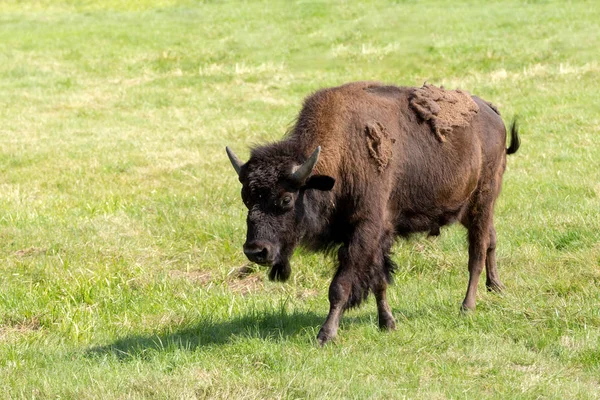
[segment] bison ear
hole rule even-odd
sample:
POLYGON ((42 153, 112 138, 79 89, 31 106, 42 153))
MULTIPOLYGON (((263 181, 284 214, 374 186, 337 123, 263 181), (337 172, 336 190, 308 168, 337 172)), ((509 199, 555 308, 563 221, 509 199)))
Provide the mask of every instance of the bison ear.
POLYGON ((332 177, 324 175, 314 175, 309 177, 306 182, 303 186, 303 188, 308 189, 314 189, 324 191, 328 191, 333 188, 336 180, 332 177))

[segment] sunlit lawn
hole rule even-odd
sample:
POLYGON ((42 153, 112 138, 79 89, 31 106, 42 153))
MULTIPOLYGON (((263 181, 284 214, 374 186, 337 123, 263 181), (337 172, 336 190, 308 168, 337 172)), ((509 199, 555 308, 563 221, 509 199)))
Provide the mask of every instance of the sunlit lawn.
POLYGON ((221 2, 95 2, 81 1, 0 2, 0 397, 75 398, 599 398, 600 387, 600 6, 593 1, 485 2, 221 2), (287 284, 269 283, 262 268, 240 277, 238 269, 246 263, 241 247, 245 237, 245 214, 236 177, 223 150, 229 144, 245 159, 250 145, 280 138, 293 121, 305 96, 319 88, 364 79, 407 85, 430 83, 468 90, 498 105, 506 121, 519 114, 523 146, 509 161, 503 191, 496 208, 499 271, 507 289, 502 295, 487 293, 482 282, 475 314, 458 315, 467 282, 466 235, 460 226, 445 229, 437 240, 420 236, 398 242, 393 255, 400 268, 388 296, 399 327, 392 334, 378 331, 374 301, 347 313, 335 342, 319 349, 314 338, 328 311, 327 290, 335 265, 332 259, 299 250, 293 260, 293 276, 287 284))

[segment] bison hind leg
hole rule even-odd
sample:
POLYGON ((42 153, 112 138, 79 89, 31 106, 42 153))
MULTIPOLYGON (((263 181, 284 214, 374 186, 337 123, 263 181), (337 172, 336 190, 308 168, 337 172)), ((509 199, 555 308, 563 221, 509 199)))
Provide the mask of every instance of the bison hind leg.
POLYGON ((503 292, 504 286, 501 281, 500 281, 496 263, 496 232, 493 223, 490 228, 490 239, 487 251, 486 258, 486 286, 489 291, 498 292, 503 292))
POLYGON ((465 298, 462 305, 463 310, 475 310, 477 286, 479 278, 485 266, 486 272, 486 285, 488 289, 497 291, 501 290, 503 286, 499 279, 496 264, 495 252, 496 246, 496 234, 493 222, 493 209, 495 197, 494 193, 489 193, 485 196, 479 193, 464 216, 461 221, 468 230, 469 246, 469 259, 468 263, 469 277, 469 281, 465 298))

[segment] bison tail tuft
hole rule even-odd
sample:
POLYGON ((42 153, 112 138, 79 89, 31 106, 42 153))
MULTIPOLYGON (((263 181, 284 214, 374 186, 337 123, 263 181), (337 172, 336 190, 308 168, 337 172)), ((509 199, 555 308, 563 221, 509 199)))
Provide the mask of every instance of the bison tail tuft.
POLYGON ((519 129, 518 122, 517 118, 515 117, 512 122, 510 129, 510 133, 511 139, 509 147, 506 150, 507 154, 512 154, 516 153, 520 146, 520 139, 518 133, 519 129))

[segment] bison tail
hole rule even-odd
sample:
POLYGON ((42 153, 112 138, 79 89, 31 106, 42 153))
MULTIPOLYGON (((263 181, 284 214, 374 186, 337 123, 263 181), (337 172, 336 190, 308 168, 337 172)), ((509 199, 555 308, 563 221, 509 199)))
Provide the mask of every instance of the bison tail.
POLYGON ((507 154, 512 154, 516 153, 520 146, 520 139, 518 133, 519 130, 517 118, 515 117, 511 125, 510 129, 510 133, 511 139, 509 147, 506 150, 507 154))

